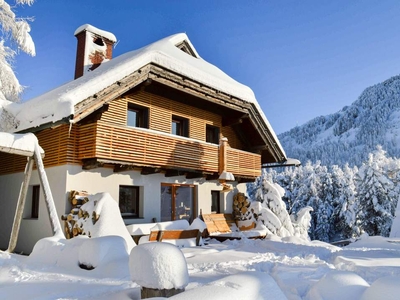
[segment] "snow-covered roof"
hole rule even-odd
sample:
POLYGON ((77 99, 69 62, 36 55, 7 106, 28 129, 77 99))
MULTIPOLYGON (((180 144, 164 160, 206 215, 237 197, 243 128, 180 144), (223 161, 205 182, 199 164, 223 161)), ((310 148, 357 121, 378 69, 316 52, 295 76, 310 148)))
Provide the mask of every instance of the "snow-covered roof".
MULTIPOLYGON (((7 106, 7 110, 15 116, 19 123, 14 126, 16 132, 39 126, 45 124, 59 121, 74 114, 74 106, 85 99, 99 92, 150 63, 158 65, 186 77, 225 93, 254 104, 283 153, 284 152, 272 128, 260 107, 252 90, 248 87, 238 82, 215 66, 202 59, 198 54, 185 33, 180 33, 165 38, 137 50, 131 51, 102 64, 101 66, 79 78, 21 104, 12 103, 7 106), (197 57, 189 55, 175 46, 183 42, 188 43, 197 57)), ((80 30, 93 28, 89 25, 84 25, 80 30)))
MULTIPOLYGON (((0 132, 0 152, 3 152, 27 156, 33 156, 35 150, 35 146, 38 142, 38 141, 35 135, 31 133, 21 134, 15 134, 0 132)), ((44 152, 42 148, 38 148, 43 155, 44 152)))

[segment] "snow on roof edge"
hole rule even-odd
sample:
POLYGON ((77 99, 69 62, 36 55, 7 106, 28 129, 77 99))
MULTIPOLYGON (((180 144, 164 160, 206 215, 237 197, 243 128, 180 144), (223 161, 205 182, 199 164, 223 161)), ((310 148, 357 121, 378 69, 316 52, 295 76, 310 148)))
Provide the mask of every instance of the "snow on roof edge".
MULTIPOLYGON (((13 154, 17 154, 27 156, 33 156, 35 147, 35 144, 39 144, 37 138, 33 133, 17 134, 8 133, 4 132, 0 132, 0 152, 4 152, 13 154)), ((39 147, 41 153, 44 153, 43 148, 39 147)))

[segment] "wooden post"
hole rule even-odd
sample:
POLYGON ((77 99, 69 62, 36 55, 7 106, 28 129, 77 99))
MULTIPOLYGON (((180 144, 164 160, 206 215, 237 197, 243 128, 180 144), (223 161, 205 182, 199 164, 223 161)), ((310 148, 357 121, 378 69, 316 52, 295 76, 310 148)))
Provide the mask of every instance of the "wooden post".
POLYGON ((45 171, 43 162, 39 148, 39 144, 36 144, 35 147, 34 157, 38 172, 39 172, 39 177, 44 195, 47 208, 53 233, 55 235, 65 238, 57 213, 52 195, 51 191, 45 171))
POLYGON ((224 138, 221 138, 219 148, 219 170, 218 170, 220 175, 222 172, 226 171, 227 159, 227 152, 226 148, 227 148, 228 139, 226 137, 222 137, 224 138))
POLYGON ((34 161, 33 157, 29 157, 25 169, 24 175, 24 180, 21 185, 20 192, 17 204, 16 213, 15 213, 13 225, 7 252, 12 253, 16 247, 20 226, 22 219, 23 212, 28 188, 30 180, 33 167, 33 163, 34 161))

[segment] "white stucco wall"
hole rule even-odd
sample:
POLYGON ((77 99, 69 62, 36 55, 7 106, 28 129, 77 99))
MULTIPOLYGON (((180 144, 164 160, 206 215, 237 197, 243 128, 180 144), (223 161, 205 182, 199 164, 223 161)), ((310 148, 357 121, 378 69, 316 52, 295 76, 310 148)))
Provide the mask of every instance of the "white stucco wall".
MULTIPOLYGON (((67 191, 74 190, 82 190, 86 191, 90 194, 101 192, 108 192, 117 202, 119 197, 119 185, 133 185, 143 187, 143 205, 140 205, 143 209, 140 219, 130 219, 126 220, 126 224, 139 223, 147 223, 151 222, 153 218, 160 220, 161 192, 161 183, 193 184, 197 186, 197 195, 195 195, 197 202, 197 216, 201 209, 203 213, 211 213, 211 190, 222 190, 222 186, 216 181, 210 182, 202 178, 194 179, 187 179, 183 176, 170 177, 166 177, 162 174, 141 175, 139 171, 130 171, 114 173, 112 169, 106 168, 98 168, 86 171, 79 166, 70 166, 68 170, 67 183, 67 191)), ((228 212, 232 212, 232 204, 233 192, 221 193, 221 200, 225 196, 230 204, 227 205, 228 212)))
MULTIPOLYGON (((30 219, 31 199, 31 185, 40 185, 38 173, 34 168, 30 182, 24 212, 24 217, 21 223, 17 244, 15 252, 30 253, 37 240, 52 234, 47 208, 42 190, 40 191, 39 210, 39 215, 38 219, 30 219)), ((2 204, 0 212, 1 223, 0 230, 0 248, 5 250, 8 246, 10 236, 21 184, 24 177, 24 173, 22 173, 0 176, 0 200, 2 204)), ((66 166, 59 167, 47 168, 46 172, 56 206, 57 212, 65 210, 65 200, 66 166)))
MULTIPOLYGON (((102 192, 108 192, 117 202, 119 197, 119 185, 133 185, 142 187, 141 219, 126 219, 126 224, 143 223, 150 223, 154 217, 160 221, 161 193, 161 183, 193 184, 197 186, 195 197, 197 211, 195 215, 199 215, 201 210, 204 214, 211 213, 211 191, 223 190, 217 181, 207 181, 203 178, 187 180, 184 176, 166 177, 162 174, 141 175, 139 171, 130 171, 115 173, 110 168, 98 168, 91 170, 82 170, 82 166, 72 165, 48 168, 46 172, 57 210, 58 216, 69 213, 71 206, 68 200, 68 193, 72 190, 83 190, 91 194, 102 192)), ((24 174, 22 173, 0 176, 0 200, 2 204, 0 212, 0 249, 7 249, 20 188, 24 174)), ((30 253, 35 243, 40 239, 52 235, 47 209, 42 191, 41 190, 39 206, 39 219, 24 218, 21 223, 16 252, 30 253)), ((232 212, 233 195, 238 191, 245 192, 245 185, 240 184, 232 191, 220 194, 221 204, 221 210, 228 213, 232 212)), ((30 216, 31 200, 31 195, 28 190, 24 216, 30 216)), ((40 184, 38 173, 34 169, 29 186, 40 184)))

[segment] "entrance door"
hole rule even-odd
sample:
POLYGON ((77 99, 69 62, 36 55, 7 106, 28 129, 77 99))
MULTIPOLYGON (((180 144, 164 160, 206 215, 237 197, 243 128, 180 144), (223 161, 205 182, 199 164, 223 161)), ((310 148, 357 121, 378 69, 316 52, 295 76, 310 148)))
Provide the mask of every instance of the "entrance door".
POLYGON ((194 217, 194 185, 164 184, 161 185, 161 221, 167 221, 185 219, 191 222, 194 217))

